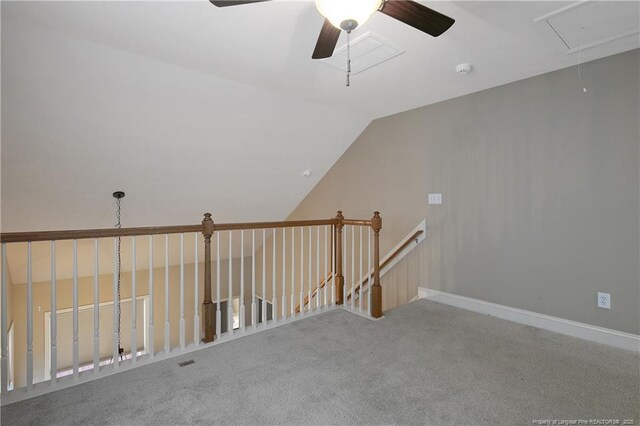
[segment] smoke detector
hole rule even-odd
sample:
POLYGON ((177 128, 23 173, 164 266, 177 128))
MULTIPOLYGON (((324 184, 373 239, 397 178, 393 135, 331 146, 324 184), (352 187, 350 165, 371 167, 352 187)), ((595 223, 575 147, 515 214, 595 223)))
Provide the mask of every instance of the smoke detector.
POLYGON ((312 173, 311 169, 306 169, 308 170, 303 171, 302 176, 305 177, 310 177, 312 173))
POLYGON ((472 68, 470 64, 468 63, 463 63, 458 65, 457 65, 455 69, 457 74, 466 74, 470 73, 472 68))

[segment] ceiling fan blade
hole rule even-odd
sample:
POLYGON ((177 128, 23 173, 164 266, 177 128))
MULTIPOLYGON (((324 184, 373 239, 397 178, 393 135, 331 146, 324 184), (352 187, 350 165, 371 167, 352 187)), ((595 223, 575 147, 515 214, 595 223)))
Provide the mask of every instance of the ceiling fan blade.
POLYGON ((331 57, 337 44, 341 30, 333 26, 328 19, 325 19, 318 38, 314 51, 312 55, 312 59, 321 59, 331 57))
POLYGON ((386 0, 379 11, 385 14, 432 36, 437 37, 450 28, 454 24, 455 20, 418 3, 410 0, 386 0))
POLYGON ((214 5, 218 7, 223 7, 240 5, 247 4, 262 2, 267 1, 271 1, 269 0, 210 0, 210 2, 214 5))

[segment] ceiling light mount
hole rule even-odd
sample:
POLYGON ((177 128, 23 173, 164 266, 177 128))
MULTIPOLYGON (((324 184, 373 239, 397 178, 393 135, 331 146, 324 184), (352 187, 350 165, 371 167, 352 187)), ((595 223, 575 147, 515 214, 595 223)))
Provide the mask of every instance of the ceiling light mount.
MULTIPOLYGON (((455 20, 423 5, 415 0, 315 0, 315 5, 318 11, 325 19, 320 32, 317 43, 312 55, 312 59, 324 59, 332 56, 342 30, 349 32, 362 26, 375 12, 379 12, 434 37, 438 37, 450 28, 455 20)), ((215 7, 223 7, 264 2, 270 0, 209 0, 215 7)))
POLYGON ((340 28, 345 31, 350 32, 354 30, 358 27, 358 23, 356 20, 352 19, 346 19, 340 23, 340 28))

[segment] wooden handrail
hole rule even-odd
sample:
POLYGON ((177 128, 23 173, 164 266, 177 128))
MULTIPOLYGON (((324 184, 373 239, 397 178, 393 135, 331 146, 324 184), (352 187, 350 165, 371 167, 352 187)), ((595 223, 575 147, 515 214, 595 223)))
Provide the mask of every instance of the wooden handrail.
POLYGON ((260 229, 277 228, 300 227, 312 226, 331 225, 335 225, 336 223, 335 219, 322 219, 318 220, 307 220, 287 221, 265 222, 237 223, 215 224, 215 231, 243 230, 260 229))
MULTIPOLYGON (((424 233, 424 230, 417 230, 402 243, 385 261, 381 263, 379 268, 381 270, 394 260, 409 244, 417 239, 420 235, 424 233)), ((313 291, 312 296, 315 295, 318 290, 323 288, 331 277, 333 273, 331 271, 328 276, 320 281, 319 285, 316 286, 313 291)), ((359 294, 361 288, 365 286, 368 283, 369 277, 368 275, 361 283, 357 285, 354 291, 354 294, 359 294)), ((308 296, 305 296, 303 307, 308 304, 308 296)), ((301 306, 298 304, 295 310, 296 313, 300 312, 301 306)), ((350 300, 351 296, 351 291, 347 295, 347 300, 350 300)))
MULTIPOLYGON (((312 297, 325 286, 328 280, 335 277, 336 281, 336 304, 342 304, 342 278, 341 230, 344 225, 361 226, 373 226, 379 215, 370 220, 344 219, 339 211, 337 217, 329 219, 261 222, 231 223, 212 223, 210 214, 205 214, 205 220, 201 224, 191 225, 147 227, 111 228, 75 230, 22 232, 0 233, 0 243, 13 243, 43 241, 68 240, 149 235, 202 232, 205 238, 205 254, 210 247, 211 235, 216 231, 246 230, 276 228, 287 228, 331 225, 336 227, 336 272, 332 271, 315 286, 312 297)), ((381 269, 392 260, 414 239, 424 231, 418 231, 406 241, 378 268, 381 269)), ((207 318, 205 330, 211 330, 210 319, 211 306, 206 306, 204 318, 207 318)), ((368 276, 354 291, 359 292, 361 287, 369 280, 368 276)), ((205 305, 211 305, 210 295, 208 293, 205 298, 205 305)), ((213 337, 210 333, 205 333, 205 341, 211 341, 213 337)), ((307 294, 302 306, 306 306, 310 302, 307 294)), ((295 312, 300 312, 301 306, 297 305, 295 312)), ((205 282, 209 282, 211 278, 205 275, 205 282)), ((332 253, 334 248, 332 243, 332 253)))
MULTIPOLYGON (((116 237, 183 233, 203 232, 203 224, 192 225, 149 227, 113 228, 78 230, 22 232, 0 233, 0 243, 10 243, 61 240, 116 237)), ((320 220, 309 220, 266 222, 228 223, 215 224, 214 231, 246 230, 257 229, 332 225, 336 223, 335 219, 322 219, 320 220)))
POLYGON ((4 233, 0 234, 0 243, 11 243, 35 241, 69 240, 76 239, 98 238, 132 236, 149 235, 201 232, 203 228, 201 224, 196 225, 171 226, 155 227, 110 228, 102 229, 73 230, 59 231, 46 231, 24 232, 4 233))
MULTIPOLYGON (((398 256, 408 245, 419 237, 424 231, 422 230, 418 230, 405 240, 385 261, 381 263, 379 268, 381 270, 398 256)), ((359 294, 361 287, 364 287, 365 283, 368 283, 369 277, 368 275, 359 285, 357 285, 354 291, 354 294, 359 294)), ((348 301, 351 297, 350 291, 347 295, 348 301)))
MULTIPOLYGON (((382 316, 382 295, 379 283, 379 270, 391 259, 379 266, 379 233, 382 227, 382 219, 376 210, 371 220, 345 219, 340 210, 334 218, 326 219, 260 222, 234 223, 214 223, 211 213, 205 213, 202 223, 191 225, 115 228, 51 231, 20 232, 0 233, 0 244, 29 242, 110 238, 193 233, 202 233, 204 241, 204 290, 201 314, 203 335, 202 340, 208 343, 221 336, 216 336, 216 324, 219 320, 220 307, 213 304, 212 252, 213 236, 216 231, 226 231, 286 228, 331 226, 330 258, 332 263, 331 271, 309 292, 295 309, 295 313, 299 313, 307 305, 311 303, 311 298, 319 296, 321 289, 328 289, 327 285, 332 279, 335 287, 332 292, 333 302, 337 305, 344 304, 343 247, 343 225, 369 227, 374 231, 373 272, 373 284, 371 290, 372 295, 370 313, 375 318, 382 316)), ((96 261, 96 278, 98 272, 97 259, 99 255, 97 240, 95 249, 96 261)), ((166 272, 168 275, 168 243, 166 249, 166 272)), ((181 346, 184 347, 184 324, 181 333, 181 346)), ((309 262, 311 262, 311 240, 309 240, 309 262)), ((197 310, 194 319, 196 328, 199 314, 197 310)), ((55 244, 52 243, 52 255, 55 260, 55 244)), ((181 271, 184 260, 181 245, 181 271)), ((31 246, 29 245, 28 258, 31 262, 31 246)), ((135 271, 135 244, 133 250, 134 256, 133 271, 135 271)), ((266 295, 265 283, 263 279, 263 297, 266 295)), ((196 254, 200 241, 195 239, 196 254)), ((153 259, 152 245, 150 245, 150 259, 153 259)), ((325 250, 328 243, 325 227, 325 250)), ((77 256, 77 245, 74 245, 74 256, 77 256)), ((114 280, 114 300, 116 300, 115 289, 116 284, 114 280)), ((181 281, 181 293, 184 285, 182 276, 181 281)), ((325 251, 325 265, 326 267, 328 259, 325 251)), ((265 270, 263 253, 263 277, 265 270)), ((275 267, 274 269, 274 292, 275 288, 275 267)), ((197 274, 195 285, 199 285, 197 274)), ((196 331, 196 339, 201 335, 196 331)), ((318 239, 318 252, 321 246, 318 239)), ((150 272, 153 266, 150 260, 150 272)), ((74 278, 78 278, 76 269, 74 278)), ((230 287, 229 292, 231 298, 232 292, 230 287)), ((318 238, 320 234, 320 228, 318 228, 318 238)), ((286 298, 282 306, 286 306, 286 298)), ((255 297, 255 288, 252 293, 255 297)), ((182 314, 181 321, 185 320, 182 314)), ((405 247, 404 244, 398 251, 405 247)), ((55 277, 54 271, 51 277, 55 277)), ((74 306, 78 304, 74 300, 74 306)), ((275 251, 275 240, 273 246, 275 251)), ((30 262, 28 268, 32 267, 30 262)), ((3 304, 5 299, 3 293, 3 304)))
POLYGON ((347 219, 343 219, 342 222, 344 225, 363 226, 371 226, 372 222, 371 220, 367 220, 347 219))

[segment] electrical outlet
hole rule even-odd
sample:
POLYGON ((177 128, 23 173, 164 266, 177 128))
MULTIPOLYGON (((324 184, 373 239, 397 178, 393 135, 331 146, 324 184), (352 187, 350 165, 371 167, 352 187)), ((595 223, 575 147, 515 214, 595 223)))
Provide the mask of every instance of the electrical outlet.
POLYGON ((607 293, 598 292, 597 305, 597 306, 601 308, 610 309, 611 307, 611 294, 607 293))

